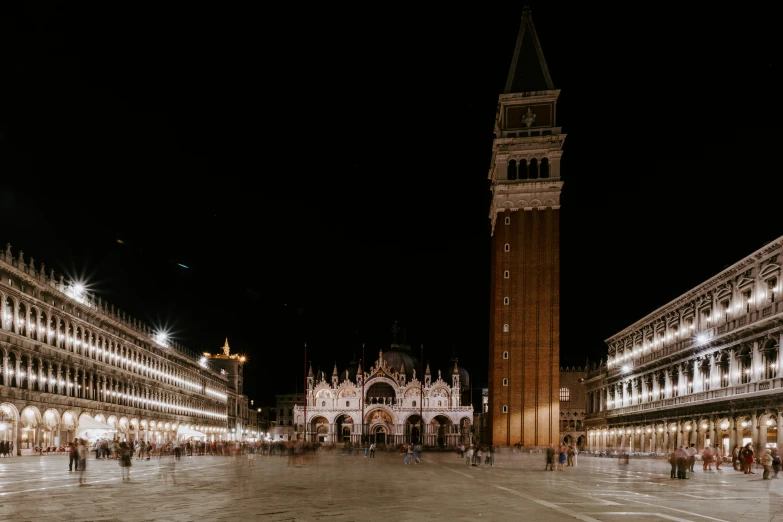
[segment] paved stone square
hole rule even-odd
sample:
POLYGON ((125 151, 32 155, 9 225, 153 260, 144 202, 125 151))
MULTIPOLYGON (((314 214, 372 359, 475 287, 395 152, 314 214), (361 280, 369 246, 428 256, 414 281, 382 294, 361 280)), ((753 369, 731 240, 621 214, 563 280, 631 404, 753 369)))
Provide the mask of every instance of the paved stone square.
POLYGON ((453 453, 423 453, 421 464, 404 465, 401 454, 381 452, 373 459, 336 450, 318 454, 297 466, 286 457, 257 455, 255 467, 249 467, 246 458, 198 456, 177 461, 174 472, 176 484, 165 483, 160 471, 174 462, 173 457, 133 462, 130 482, 123 482, 117 461, 89 459, 86 474, 89 486, 79 487, 77 473, 68 473, 68 457, 62 456, 0 458, 0 520, 21 521, 62 520, 87 521, 215 521, 258 520, 280 521, 441 520, 606 521, 662 519, 680 521, 730 521, 783 520, 783 479, 761 481, 761 469, 751 476, 726 468, 718 472, 697 470, 689 480, 669 479, 669 464, 664 460, 633 460, 623 465, 615 459, 579 456, 577 466, 561 471, 544 471, 544 456, 506 452, 497 454, 495 467, 470 467, 453 453))

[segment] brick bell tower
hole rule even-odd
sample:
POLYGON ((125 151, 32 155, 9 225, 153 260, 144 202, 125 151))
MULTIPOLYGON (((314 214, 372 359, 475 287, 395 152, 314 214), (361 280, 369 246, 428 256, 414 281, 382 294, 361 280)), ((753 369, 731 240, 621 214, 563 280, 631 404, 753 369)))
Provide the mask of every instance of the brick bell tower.
POLYGON ((492 199, 489 216, 492 224, 491 257, 488 425, 490 442, 495 445, 545 446, 559 443, 560 255, 560 199, 563 183, 560 177, 561 148, 566 137, 556 125, 556 104, 560 91, 554 88, 529 10, 525 6, 504 93, 498 98, 490 172, 492 199))

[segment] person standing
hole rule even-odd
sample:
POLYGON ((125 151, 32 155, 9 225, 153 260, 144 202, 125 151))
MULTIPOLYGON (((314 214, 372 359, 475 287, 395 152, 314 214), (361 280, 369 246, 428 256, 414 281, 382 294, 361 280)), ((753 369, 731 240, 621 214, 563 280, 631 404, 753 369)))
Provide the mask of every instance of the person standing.
POLYGON ((767 481, 770 477, 770 474, 772 467, 773 458, 772 458, 770 449, 766 449, 763 454, 761 458, 761 463, 763 467, 763 474, 762 479, 767 481))
POLYGON ((130 476, 129 476, 131 464, 131 449, 125 441, 122 441, 118 446, 117 452, 120 466, 122 470, 122 481, 130 481, 130 476))
POLYGON ((697 450, 695 444, 691 444, 689 448, 687 448, 688 454, 688 471, 694 472, 694 467, 696 459, 697 450))
POLYGON ((754 462, 754 453, 751 443, 747 443, 743 448, 740 453, 740 457, 742 460, 743 469, 745 474, 756 474, 752 470, 752 466, 754 462))
POLYGON ((550 444, 546 451, 546 465, 545 470, 550 470, 554 471, 555 459, 555 451, 554 446, 550 444))
POLYGON ((175 439, 173 443, 174 451, 176 460, 180 460, 181 454, 181 447, 179 439, 175 439))
POLYGON ((781 462, 781 458, 776 447, 774 447, 771 452, 773 474, 774 472, 773 478, 778 478, 778 474, 780 469, 781 462))
POLYGON ((734 448, 732 450, 732 464, 735 470, 740 471, 744 470, 744 464, 742 464, 740 458, 741 458, 739 445, 735 444, 734 448))
POLYGON ((254 467, 256 448, 255 444, 251 444, 248 449, 248 459, 249 467, 254 467))
POLYGON ((73 468, 74 464, 77 472, 79 468, 78 465, 78 453, 76 444, 73 440, 69 444, 69 472, 73 472, 73 468))
POLYGON ((370 455, 371 458, 375 458, 375 454, 376 448, 375 442, 374 442, 370 445, 369 449, 370 455))
POLYGON ((79 486, 83 486, 86 485, 86 480, 85 475, 88 450, 84 439, 77 439, 78 466, 79 474, 79 486))
POLYGON ((716 466, 716 470, 720 470, 720 467, 722 463, 723 456, 723 452, 720 444, 719 444, 715 446, 714 451, 714 457, 716 466))

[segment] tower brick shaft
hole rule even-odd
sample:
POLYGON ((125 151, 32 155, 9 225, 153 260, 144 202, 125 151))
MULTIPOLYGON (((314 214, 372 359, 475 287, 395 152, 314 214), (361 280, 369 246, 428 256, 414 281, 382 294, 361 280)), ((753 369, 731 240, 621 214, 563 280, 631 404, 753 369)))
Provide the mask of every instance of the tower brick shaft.
POLYGON ((560 199, 563 183, 560 177, 560 161, 565 134, 556 125, 556 104, 560 91, 554 89, 529 11, 525 7, 505 91, 499 98, 495 124, 492 160, 489 175, 491 182, 492 199, 489 216, 492 224, 491 258, 488 425, 490 443, 496 445, 545 446, 559 442, 560 267, 560 199))

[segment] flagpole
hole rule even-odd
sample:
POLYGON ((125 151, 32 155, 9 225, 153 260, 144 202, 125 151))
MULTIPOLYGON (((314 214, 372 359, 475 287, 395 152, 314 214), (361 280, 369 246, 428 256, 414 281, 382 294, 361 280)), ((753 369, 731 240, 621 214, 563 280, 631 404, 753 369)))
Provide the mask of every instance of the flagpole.
POLYGON ((306 348, 307 346, 305 341, 304 346, 304 369, 303 376, 304 374, 303 387, 303 402, 304 408, 303 431, 303 440, 306 441, 307 423, 306 411, 307 407, 307 352, 306 348))
POLYGON ((363 366, 364 362, 364 350, 366 344, 362 343, 362 357, 359 366, 362 372, 362 386, 361 407, 362 417, 361 421, 362 423, 362 428, 361 439, 360 444, 364 444, 365 421, 364 417, 365 411, 364 381, 364 375, 363 377, 364 370, 363 366))
POLYGON ((424 424, 423 419, 423 399, 424 401, 423 392, 423 381, 424 377, 423 366, 423 344, 421 344, 420 365, 421 376, 420 385, 420 398, 419 402, 420 406, 420 430, 419 443, 423 445, 422 441, 423 437, 424 424))

